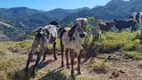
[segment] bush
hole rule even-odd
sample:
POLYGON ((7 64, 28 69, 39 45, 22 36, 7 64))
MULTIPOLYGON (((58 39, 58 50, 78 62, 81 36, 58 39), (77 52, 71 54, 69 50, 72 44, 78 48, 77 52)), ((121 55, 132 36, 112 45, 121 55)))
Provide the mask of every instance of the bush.
POLYGON ((106 61, 100 61, 96 60, 98 61, 94 61, 92 65, 91 63, 91 67, 94 69, 92 70, 98 73, 106 73, 109 68, 108 62, 107 64, 106 61))
POLYGON ((62 69, 58 70, 49 71, 47 75, 46 75, 40 80, 66 80, 67 79, 67 75, 66 77, 65 72, 62 71, 62 69))
POLYGON ((132 52, 125 52, 124 54, 125 58, 129 58, 137 60, 141 60, 142 58, 142 54, 135 51, 130 51, 132 52))
POLYGON ((130 51, 134 51, 138 50, 136 51, 142 52, 141 49, 140 41, 138 36, 139 36, 138 32, 131 33, 129 32, 123 32, 119 33, 111 32, 106 32, 106 33, 101 35, 101 39, 100 37, 99 40, 96 41, 94 38, 94 37, 89 38, 86 43, 87 43, 87 47, 88 45, 87 49, 90 48, 93 50, 97 50, 101 52, 110 52, 117 51, 121 49, 121 50, 130 51), (90 47, 91 44, 95 44, 93 45, 90 47))

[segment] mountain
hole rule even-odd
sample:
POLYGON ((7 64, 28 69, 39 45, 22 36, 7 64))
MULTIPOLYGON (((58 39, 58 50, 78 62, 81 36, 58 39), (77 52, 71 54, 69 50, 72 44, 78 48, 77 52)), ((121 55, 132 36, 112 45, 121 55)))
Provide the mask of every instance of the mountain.
POLYGON ((142 0, 131 0, 127 1, 121 0, 111 0, 111 1, 106 4, 107 5, 101 6, 95 6, 95 7, 91 9, 87 7, 80 8, 76 9, 63 9, 59 8, 48 11, 47 11, 32 9, 25 7, 6 8, 0 8, 0 30, 1 34, 8 36, 8 38, 13 38, 13 39, 19 35, 21 36, 21 34, 26 34, 31 32, 31 30, 33 30, 41 26, 45 26, 46 25, 51 21, 55 20, 59 22, 61 23, 59 24, 69 24, 75 20, 76 18, 81 17, 90 17, 99 16, 100 19, 106 20, 110 20, 115 18, 116 19, 123 19, 123 20, 128 18, 133 12, 138 12, 142 10, 142 0))
POLYGON ((26 32, 30 32, 30 31, 35 29, 39 27, 47 25, 48 23, 54 20, 59 21, 63 19, 68 16, 68 15, 72 13, 79 12, 79 11, 88 9, 90 8, 82 8, 71 10, 73 9, 56 9, 48 11, 44 11, 40 10, 32 9, 25 7, 14 7, 16 8, 11 8, 7 9, 3 8, 0 8, 0 31, 4 34, 14 38, 16 36, 14 35, 19 35, 19 33, 23 33, 24 34, 26 32))
POLYGON ((89 9, 88 7, 82 7, 84 8, 72 9, 63 9, 59 8, 52 10, 51 10, 46 13, 50 14, 50 16, 54 17, 60 20, 64 19, 66 17, 70 14, 72 13, 76 13, 80 11, 86 10, 90 10, 89 9))
POLYGON ((142 5, 142 0, 131 0, 127 1, 121 0, 112 0, 109 2, 104 6, 98 6, 93 8, 89 10, 85 10, 75 13, 73 13, 69 15, 60 22, 64 22, 66 25, 66 23, 70 23, 75 19, 78 17, 90 17, 99 16, 99 18, 104 20, 119 19, 123 19, 123 20, 128 18, 133 12, 138 12, 142 10, 142 6, 141 3, 142 5))

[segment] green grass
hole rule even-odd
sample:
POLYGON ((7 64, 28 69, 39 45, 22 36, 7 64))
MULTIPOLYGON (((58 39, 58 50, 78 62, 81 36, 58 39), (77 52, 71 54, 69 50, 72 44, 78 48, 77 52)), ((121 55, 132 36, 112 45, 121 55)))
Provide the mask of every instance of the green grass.
MULTIPOLYGON (((86 50, 93 52, 91 51, 94 50, 98 52, 102 52, 100 53, 106 52, 110 53, 120 51, 118 50, 130 51, 134 51, 140 53, 142 53, 142 45, 140 45, 140 41, 139 37, 140 39, 139 35, 140 37, 139 31, 135 32, 132 32, 134 33, 128 32, 123 32, 119 33, 113 32, 107 32, 101 35, 101 37, 97 40, 95 40, 95 37, 90 37, 86 40, 85 45, 86 43, 86 50)), ((89 55, 89 53, 91 54, 93 53, 88 52, 89 55)))
POLYGON ((95 61, 91 63, 92 70, 97 73, 108 73, 106 72, 110 69, 116 69, 114 68, 110 65, 110 63, 105 60, 95 60, 95 61))
POLYGON ((136 52, 137 51, 132 51, 130 52, 126 52, 124 53, 124 57, 128 59, 129 58, 136 60, 142 60, 142 53, 136 52))
MULTIPOLYGON (((113 32, 106 32, 106 33, 101 35, 101 37, 97 40, 96 41, 95 37, 90 37, 85 41, 86 45, 85 46, 87 51, 91 51, 86 53, 89 54, 93 54, 90 52, 96 51, 99 53, 107 52, 110 53, 114 53, 120 51, 118 50, 123 50, 124 52, 122 53, 125 58, 127 59, 142 60, 142 45, 140 45, 139 34, 139 32, 132 32, 134 33, 126 32, 117 33, 113 32)), ((21 53, 25 53, 27 55, 30 51, 33 40, 23 40, 25 41, 15 42, 0 42, 0 80, 25 80, 25 76, 23 70, 24 69, 17 69, 17 66, 20 65, 25 65, 27 57, 23 55, 21 55, 21 53)), ((73 80, 72 78, 68 77, 64 71, 62 70, 52 70, 54 71, 50 71, 46 74, 44 74, 45 76, 41 79, 43 80, 48 78, 48 80, 63 80, 61 79, 73 80)), ((94 62, 90 64, 93 71, 98 72, 100 71, 105 72, 110 69, 115 69, 110 65, 108 61, 105 61, 101 60, 99 61, 94 61, 94 62)), ((86 76, 75 76, 75 79, 78 80, 91 80, 91 78, 86 76)), ((57 50, 60 50, 60 43, 58 38, 57 43, 57 50)), ((54 44, 49 44, 49 49, 52 49, 53 45, 54 44)), ((140 65, 139 63, 139 67, 142 67, 141 63, 140 65)), ((40 47, 39 46, 37 50, 39 50, 40 47)))
MULTIPOLYGON (((0 42, 0 80, 25 80, 24 76, 25 77, 23 70, 17 69, 15 68, 18 66, 25 65, 26 63, 27 58, 26 56, 28 55, 29 51, 30 53, 31 47, 33 40, 23 40, 25 41, 15 42, 0 42), (22 53, 23 53, 27 54, 27 55, 22 55, 22 53)), ((58 39, 57 41, 57 49, 59 49, 60 48, 59 41, 58 39)), ((50 44, 49 45, 49 49, 52 49, 52 46, 54 45, 50 44)), ((39 49, 40 48, 36 49, 39 50, 39 49)))
MULTIPOLYGON (((25 41, 15 42, 0 42, 0 55, 3 55, 8 53, 8 51, 10 51, 14 53, 29 53, 30 52, 33 41, 34 40, 23 40, 25 41)), ((59 40, 57 40, 56 49, 59 50, 60 49, 60 45, 58 44, 60 44, 59 40)), ((48 47, 50 49, 54 48, 53 47, 53 44, 49 44, 48 47)), ((40 47, 39 46, 37 50, 39 50, 40 47)))
POLYGON ((62 70, 64 69, 61 69, 57 70, 49 71, 47 75, 46 75, 42 78, 40 79, 43 80, 66 80, 67 78, 67 77, 64 71, 62 70))
POLYGON ((11 80, 13 74, 9 74, 14 71, 15 71, 17 66, 19 65, 23 65, 25 63, 26 59, 27 58, 22 55, 21 56, 19 55, 2 55, 4 56, 0 56, 0 80, 11 80))

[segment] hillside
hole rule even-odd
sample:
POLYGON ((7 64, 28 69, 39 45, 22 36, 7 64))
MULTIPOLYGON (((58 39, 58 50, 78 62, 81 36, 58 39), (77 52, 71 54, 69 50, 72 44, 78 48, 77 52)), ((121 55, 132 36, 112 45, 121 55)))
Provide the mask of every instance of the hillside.
POLYGON ((84 10, 77 13, 70 14, 70 15, 65 18, 62 22, 69 23, 75 19, 75 18, 80 17, 85 17, 96 16, 100 16, 98 17, 104 20, 119 19, 126 19, 134 12, 138 12, 142 10, 142 6, 141 3, 142 5, 142 0, 132 0, 128 1, 118 0, 112 0, 109 2, 104 6, 98 6, 93 8, 89 10, 84 10))
POLYGON ((75 9, 60 9, 60 8, 48 11, 38 10, 32 9, 25 7, 19 7, 4 9, 6 8, 0 8, 0 21, 3 23, 9 24, 7 25, 1 25, 0 26, 1 31, 3 31, 3 34, 7 35, 10 38, 15 38, 15 35, 22 34, 24 34, 28 35, 31 30, 38 28, 38 27, 47 25, 49 22, 55 20, 59 22, 64 25, 65 24, 69 24, 77 18, 80 17, 90 17, 99 16, 101 19, 106 20, 110 20, 115 18, 116 19, 127 19, 132 13, 132 12, 136 11, 137 12, 141 11, 142 7, 142 0, 132 0, 128 1, 118 0, 112 0, 109 2, 104 6, 97 6, 91 9, 86 7, 75 9), (9 27, 3 27, 9 25, 15 28, 10 29, 12 28, 9 27))
MULTIPOLYGON (((73 57, 75 58, 75 62, 74 66, 75 72, 74 77, 75 78, 71 77, 70 72, 71 68, 67 69, 66 66, 66 60, 64 56, 64 59, 65 65, 62 69, 61 64, 61 55, 57 56, 58 60, 55 61, 51 52, 52 52, 52 44, 49 44, 49 51, 48 53, 45 61, 39 63, 38 68, 35 75, 31 75, 32 70, 33 68, 34 62, 31 62, 29 69, 28 75, 26 75, 24 71, 26 64, 27 59, 33 40, 26 40, 19 42, 0 42, 0 80, 141 80, 142 78, 142 49, 141 51, 142 45, 138 44, 140 43, 139 37, 140 35, 138 31, 133 33, 127 32, 118 33, 116 32, 107 32, 106 34, 102 34, 98 41, 94 37, 90 37, 86 39, 84 49, 84 53, 82 53, 81 62, 81 70, 82 74, 81 75, 77 75, 77 57, 73 57), (90 58, 86 55, 90 55, 91 54, 90 58)), ((58 39, 57 41, 57 50, 56 52, 60 54, 61 50, 60 49, 60 43, 58 39)), ((35 60, 37 55, 34 55, 35 60)), ((71 67, 70 63, 69 66, 71 67)))
POLYGON ((72 13, 88 9, 89 8, 81 8, 72 10, 70 9, 56 9, 48 11, 45 11, 32 9, 25 7, 14 7, 16 8, 11 8, 7 9, 3 8, 0 8, 0 22, 1 20, 0 25, 1 23, 0 27, 1 31, 3 31, 4 34, 7 33, 5 34, 11 38, 15 38, 15 34, 16 35, 23 33, 23 34, 26 33, 30 32, 30 31, 35 29, 39 27, 47 25, 49 22, 54 20, 59 21, 63 19, 71 13, 72 13), (10 28, 14 27, 13 28, 13 29, 10 28), (13 31, 8 31, 11 30, 13 31))

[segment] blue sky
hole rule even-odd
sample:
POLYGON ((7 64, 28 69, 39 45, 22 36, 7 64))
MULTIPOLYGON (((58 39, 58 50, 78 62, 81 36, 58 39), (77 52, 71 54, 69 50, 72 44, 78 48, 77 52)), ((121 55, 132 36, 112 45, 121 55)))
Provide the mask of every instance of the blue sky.
POLYGON ((97 5, 104 5, 111 0, 0 0, 0 8, 4 8, 19 7, 27 7, 40 10, 47 10, 45 11, 57 8, 72 9, 74 9, 84 7, 88 7, 92 8, 97 5))

